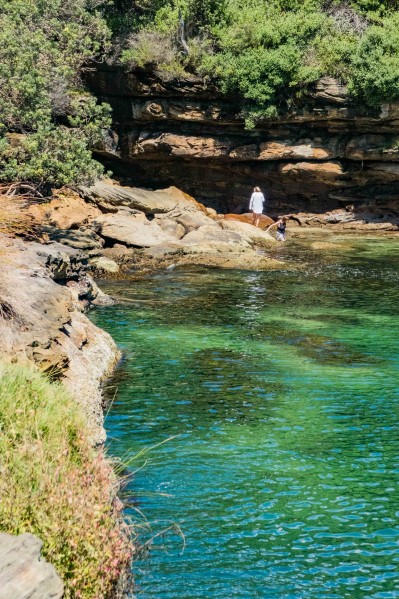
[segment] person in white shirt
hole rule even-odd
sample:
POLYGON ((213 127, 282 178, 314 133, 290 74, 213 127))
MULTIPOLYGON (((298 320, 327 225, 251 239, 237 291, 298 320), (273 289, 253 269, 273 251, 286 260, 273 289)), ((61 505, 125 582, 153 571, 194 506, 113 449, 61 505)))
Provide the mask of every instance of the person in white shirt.
POLYGON ((259 226, 260 217, 263 211, 263 207, 265 200, 265 198, 259 187, 255 187, 250 200, 249 208, 253 213, 253 220, 252 224, 257 227, 259 226))

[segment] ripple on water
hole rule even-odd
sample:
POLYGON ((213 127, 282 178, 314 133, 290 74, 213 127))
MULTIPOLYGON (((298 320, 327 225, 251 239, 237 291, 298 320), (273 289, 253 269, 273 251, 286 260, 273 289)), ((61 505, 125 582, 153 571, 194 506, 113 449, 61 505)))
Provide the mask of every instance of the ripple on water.
POLYGON ((119 390, 107 420, 111 453, 126 457, 175 435, 170 441, 131 462, 138 470, 130 488, 137 497, 126 513, 137 517, 136 506, 149 518, 151 529, 143 527, 143 540, 165 531, 154 538, 149 556, 134 565, 141 598, 206 599, 222 598, 319 599, 399 599, 398 374, 398 252, 394 240, 361 241, 351 240, 352 251, 313 252, 302 242, 280 249, 286 259, 294 250, 306 267, 295 272, 173 271, 144 279, 133 286, 119 281, 111 291, 138 303, 97 310, 92 319, 111 332, 126 352, 126 358, 111 385, 119 390), (186 547, 182 554, 182 538, 173 521, 184 531, 186 547))

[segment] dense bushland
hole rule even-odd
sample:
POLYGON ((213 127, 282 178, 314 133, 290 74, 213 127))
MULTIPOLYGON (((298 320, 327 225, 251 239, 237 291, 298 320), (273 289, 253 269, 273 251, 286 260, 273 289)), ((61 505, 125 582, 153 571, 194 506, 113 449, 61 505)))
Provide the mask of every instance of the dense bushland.
POLYGON ((374 110, 380 103, 399 99, 399 0, 211 0, 38 0, 32 3, 21 0, 0 0, 0 181, 29 181, 39 188, 92 181, 102 173, 102 167, 92 159, 91 148, 100 141, 104 130, 110 123, 109 108, 92 97, 82 85, 82 74, 94 60, 102 60, 111 50, 124 64, 157 70, 167 76, 183 76, 195 74, 215 81, 223 91, 240 100, 249 126, 261 117, 273 117, 295 104, 309 85, 323 75, 331 75, 346 83, 353 98, 361 106, 374 110))
POLYGON ((43 555, 54 565, 64 582, 66 589, 65 597, 87 599, 112 597, 120 575, 128 566, 131 556, 131 547, 125 525, 121 523, 119 512, 113 501, 116 481, 109 463, 101 452, 96 452, 88 443, 88 435, 78 404, 69 397, 62 385, 49 382, 38 373, 26 368, 0 365, 0 531, 15 534, 30 532, 39 536, 44 542, 43 555))
POLYGON ((106 51, 108 40, 108 28, 101 14, 103 0, 38 0, 32 3, 21 0, 0 0, 0 181, 31 181, 39 186, 60 185, 93 180, 101 173, 101 166, 92 159, 90 148, 100 139, 102 129, 109 124, 109 107, 97 103, 95 99, 85 91, 81 81, 82 70, 89 60, 99 56, 106 51))
POLYGON ((116 0, 109 22, 114 31, 126 40, 120 59, 127 64, 155 68, 166 74, 196 73, 216 79, 223 91, 234 94, 240 93, 249 124, 261 117, 270 117, 293 104, 307 85, 324 75, 333 76, 347 83, 354 100, 367 107, 373 108, 384 102, 399 98, 399 31, 398 0, 377 1, 373 0, 338 1, 332 0, 166 0, 138 0, 128 6, 127 0, 116 0))

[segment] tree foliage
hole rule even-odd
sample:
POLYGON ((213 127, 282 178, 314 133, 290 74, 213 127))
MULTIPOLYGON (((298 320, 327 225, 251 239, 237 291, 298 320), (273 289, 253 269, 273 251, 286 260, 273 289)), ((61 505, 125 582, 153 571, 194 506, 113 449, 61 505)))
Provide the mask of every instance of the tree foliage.
POLYGON ((74 183, 81 180, 91 180, 101 172, 101 167, 93 161, 89 148, 101 137, 101 129, 109 124, 109 110, 105 105, 100 105, 84 91, 80 78, 82 67, 91 59, 105 50, 109 29, 100 14, 100 3, 96 0, 38 0, 34 2, 23 0, 0 0, 0 179, 5 180, 29 180, 40 184, 44 182, 55 185, 74 183))
POLYGON ((240 99, 248 125, 253 125, 258 119, 277 115, 295 103, 306 87, 323 75, 333 76, 347 84, 354 100, 364 107, 377 108, 381 103, 399 99, 399 0, 231 0, 8 0, 0 0, 0 180, 22 180, 44 185, 60 185, 92 180, 101 173, 101 166, 93 160, 90 149, 99 141, 110 120, 109 107, 96 102, 85 90, 81 82, 81 74, 91 60, 105 56, 111 30, 115 46, 123 48, 119 55, 122 62, 143 68, 155 69, 169 76, 183 76, 194 73, 214 80, 223 91, 240 99))
POLYGON ((399 0, 267 0, 158 0, 137 0, 136 5, 140 7, 131 21, 128 49, 122 55, 122 61, 158 69, 169 74, 182 75, 182 69, 215 79, 223 91, 241 97, 245 114, 250 125, 260 118, 276 115, 294 103, 306 86, 324 75, 333 76, 348 84, 354 100, 360 102, 362 106, 373 108, 382 102, 399 99, 399 25, 398 16, 399 0), (154 60, 154 52, 144 44, 144 32, 151 32, 154 50, 158 38, 160 47, 167 37, 168 52, 160 55, 159 61, 154 60), (179 14, 184 18, 187 41, 190 51, 188 57, 183 53, 178 33, 179 14))
POLYGON ((381 103, 394 100, 399 98, 399 14, 384 19, 380 24, 369 27, 357 46, 352 58, 352 68, 350 76, 350 89, 357 100, 373 107, 378 107, 381 103))

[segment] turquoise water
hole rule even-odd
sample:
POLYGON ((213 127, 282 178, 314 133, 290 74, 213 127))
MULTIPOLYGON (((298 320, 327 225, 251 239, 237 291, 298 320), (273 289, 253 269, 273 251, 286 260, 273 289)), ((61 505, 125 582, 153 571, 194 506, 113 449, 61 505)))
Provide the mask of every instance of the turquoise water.
POLYGON ((108 290, 130 302, 93 312, 93 320, 111 333, 126 354, 111 387, 118 390, 106 422, 110 453, 127 459, 143 449, 174 437, 164 444, 136 458, 130 467, 137 471, 129 487, 134 496, 125 512, 140 522, 141 541, 150 548, 133 566, 140 599, 264 598, 281 599, 399 598, 399 405, 398 401, 399 239, 353 240, 335 249, 314 252, 307 241, 295 240, 279 250, 278 257, 296 261, 298 270, 275 272, 253 272, 210 270, 164 272, 139 280, 114 284, 108 290))

